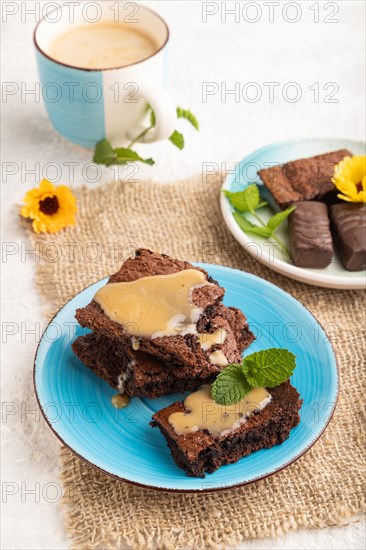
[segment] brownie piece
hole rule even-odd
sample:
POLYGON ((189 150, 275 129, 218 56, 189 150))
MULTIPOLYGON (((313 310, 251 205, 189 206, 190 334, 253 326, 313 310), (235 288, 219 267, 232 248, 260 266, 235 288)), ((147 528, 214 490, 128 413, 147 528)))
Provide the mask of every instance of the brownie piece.
POLYGON ((333 233, 340 258, 345 269, 352 271, 358 271, 366 268, 366 205, 354 203, 341 203, 331 206, 330 211, 333 233))
MULTIPOLYGON (((220 304, 225 292, 204 270, 194 267, 188 262, 173 259, 163 254, 154 253, 144 249, 138 249, 134 258, 125 261, 118 272, 111 276, 108 282, 119 282, 132 281, 150 275, 166 275, 188 269, 198 269, 204 273, 211 284, 194 289, 192 296, 193 303, 204 311, 201 316, 198 324, 205 324, 215 312, 220 304)), ((184 336, 180 335, 159 337, 153 339, 144 337, 139 338, 140 351, 159 357, 168 364, 173 361, 191 365, 206 366, 209 361, 208 354, 202 350, 195 335, 189 334, 184 336)), ((126 347, 131 346, 131 336, 125 329, 123 325, 111 320, 103 311, 97 302, 93 299, 86 307, 77 309, 75 317, 82 326, 102 334, 126 347)))
POLYGON ((292 203, 296 207, 295 211, 291 214, 289 221, 290 239, 290 252, 293 262, 296 266, 310 268, 323 268, 329 265, 332 259, 333 251, 333 246, 327 207, 325 203, 314 201, 304 201, 292 203))
POLYGON ((264 184, 270 192, 276 203, 281 209, 286 209, 293 201, 299 201, 303 199, 302 195, 298 192, 294 190, 284 173, 282 166, 277 165, 258 171, 258 174, 261 178, 264 184))
POLYGON ((332 200, 332 196, 336 194, 336 190, 334 185, 331 180, 334 174, 334 167, 346 156, 352 156, 351 152, 344 149, 312 157, 297 160, 286 163, 282 166, 276 166, 260 170, 258 174, 280 208, 285 209, 293 202, 303 200, 318 200, 325 201, 332 200))
MULTIPOLYGON (((140 351, 134 351, 130 346, 126 347, 102 335, 91 333, 84 336, 78 337, 72 345, 73 350, 82 362, 113 387, 119 391, 132 396, 145 396, 153 398, 175 392, 192 391, 204 384, 212 381, 214 375, 221 371, 223 367, 209 363, 202 368, 189 364, 165 363, 159 358, 140 351)), ((233 362, 239 362, 243 351, 250 345, 254 338, 253 334, 249 331, 245 316, 237 308, 228 308, 222 305, 218 309, 217 314, 204 329, 213 333, 219 325, 226 331, 226 341, 222 344, 214 344, 209 351, 222 348, 226 357, 233 362)))
POLYGON ((115 343, 105 337, 91 333, 77 338, 72 345, 72 349, 82 362, 121 394, 132 396, 155 398, 173 393, 182 393, 186 391, 195 391, 202 385, 212 382, 215 374, 211 374, 205 377, 192 377, 182 376, 182 369, 176 365, 165 365, 162 361, 155 357, 139 351, 127 350, 119 350, 115 343))
MULTIPOLYGON (((220 305, 218 309, 218 313, 222 318, 227 320, 231 327, 234 333, 239 353, 242 355, 243 351, 247 349, 252 342, 254 341, 255 337, 251 331, 246 317, 241 310, 235 307, 231 306, 228 307, 220 305)), ((212 331, 213 322, 209 322, 204 328, 204 332, 212 331)))
POLYGON ((225 435, 214 437, 206 430, 200 430, 182 435, 177 435, 168 420, 171 414, 177 412, 186 412, 183 402, 177 402, 155 413, 151 423, 152 427, 158 427, 166 440, 176 464, 186 472, 188 476, 197 477, 205 477, 205 472, 212 473, 223 465, 236 462, 241 458, 253 452, 264 448, 268 448, 281 443, 289 437, 290 432, 300 421, 299 410, 301 406, 300 396, 296 390, 290 383, 286 382, 277 387, 268 390, 272 396, 272 401, 261 411, 250 416, 247 421, 234 430, 225 435))

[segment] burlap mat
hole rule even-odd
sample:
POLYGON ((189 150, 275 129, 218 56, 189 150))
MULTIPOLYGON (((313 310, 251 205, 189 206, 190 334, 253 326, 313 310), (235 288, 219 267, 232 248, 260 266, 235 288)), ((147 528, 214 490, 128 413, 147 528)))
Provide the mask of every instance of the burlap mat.
POLYGON ((340 326, 333 339, 341 372, 341 395, 335 414, 327 431, 309 452, 293 465, 272 477, 235 490, 211 494, 189 495, 170 494, 138 488, 105 476, 81 461, 65 448, 61 453, 61 475, 65 490, 66 528, 73 540, 74 547, 86 549, 105 548, 159 549, 182 548, 219 548, 240 543, 244 539, 276 536, 300 527, 323 527, 344 523, 365 511, 364 429, 363 404, 365 393, 365 372, 362 334, 365 318, 362 292, 329 290, 308 286, 283 277, 267 269, 248 255, 234 240, 224 225, 219 208, 220 175, 216 175, 206 184, 198 177, 170 184, 160 185, 149 182, 113 184, 91 191, 84 188, 76 191, 79 209, 77 226, 52 236, 33 236, 43 259, 37 267, 37 283, 48 307, 55 311, 67 300, 90 283, 116 270, 127 255, 136 247, 142 246, 193 261, 202 261, 226 265, 252 272, 276 284, 292 294, 308 307, 323 325, 340 326))

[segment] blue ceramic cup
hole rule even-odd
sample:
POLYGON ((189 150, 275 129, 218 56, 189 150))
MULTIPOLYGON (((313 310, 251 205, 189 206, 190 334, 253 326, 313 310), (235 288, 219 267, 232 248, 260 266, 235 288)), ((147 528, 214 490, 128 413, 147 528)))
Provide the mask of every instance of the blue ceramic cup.
POLYGON ((114 146, 123 146, 141 132, 142 124, 149 103, 156 115, 156 127, 146 135, 145 141, 156 141, 168 138, 174 130, 176 115, 175 106, 164 86, 165 53, 169 38, 169 29, 164 20, 149 8, 133 2, 104 2, 71 3, 59 7, 46 15, 38 24, 34 33, 34 40, 42 90, 48 114, 53 127, 67 140, 91 148, 103 138, 109 139, 114 146), (152 55, 134 63, 108 68, 89 69, 78 65, 78 52, 75 52, 75 62, 68 64, 56 60, 52 55, 52 44, 56 38, 88 24, 93 30, 98 23, 118 25, 129 25, 153 38, 156 49, 152 55))

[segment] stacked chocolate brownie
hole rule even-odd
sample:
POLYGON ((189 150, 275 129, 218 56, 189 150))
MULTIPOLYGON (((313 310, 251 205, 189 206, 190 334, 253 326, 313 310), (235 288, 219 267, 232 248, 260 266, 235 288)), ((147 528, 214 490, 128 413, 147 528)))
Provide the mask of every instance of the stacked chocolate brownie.
POLYGON ((189 263, 143 249, 138 249, 134 258, 127 259, 118 272, 110 277, 108 283, 135 281, 144 277, 159 275, 167 275, 190 269, 197 269, 204 273, 209 285, 202 285, 194 289, 191 300, 202 312, 197 322, 197 331, 201 334, 211 334, 221 330, 225 337, 222 342, 215 343, 208 349, 201 345, 199 338, 195 334, 177 335, 152 338, 132 336, 123 325, 110 319, 94 299, 87 306, 76 311, 76 318, 80 325, 94 331, 86 335, 78 337, 73 344, 73 350, 83 363, 118 391, 130 396, 142 396, 154 398, 176 392, 192 391, 204 384, 211 382, 224 367, 213 363, 209 356, 216 351, 221 351, 228 362, 240 362, 242 353, 250 344, 254 338, 243 312, 233 307, 225 307, 222 302, 225 290, 203 270, 193 266, 189 263))
POLYGON ((327 267, 331 262, 334 251, 333 240, 336 245, 340 259, 346 270, 357 271, 363 269, 366 264, 366 207, 362 204, 342 203, 337 197, 337 190, 332 181, 336 165, 347 156, 353 156, 350 151, 343 149, 321 155, 302 159, 260 170, 258 173, 266 187, 270 192, 276 204, 282 209, 292 206, 296 207, 289 220, 290 237, 289 250, 294 264, 299 267, 318 268, 327 267))
MULTIPOLYGON (((127 395, 153 398, 178 392, 192 392, 210 387, 216 376, 228 363, 240 363, 243 351, 250 345, 254 338, 243 313, 235 307, 226 307, 222 302, 225 290, 203 270, 193 266, 189 263, 143 249, 138 249, 134 257, 125 261, 118 272, 111 276, 104 290, 109 294, 108 283, 127 283, 154 276, 167 276, 192 269, 200 271, 199 277, 204 283, 190 286, 189 300, 194 308, 198 308, 199 316, 193 332, 184 334, 142 336, 141 324, 139 336, 128 331, 124 323, 113 321, 101 306, 97 295, 87 306, 76 311, 76 318, 82 326, 93 331, 76 339, 72 346, 75 353, 83 363, 120 393, 127 395), (225 362, 211 359, 216 354, 225 362), (215 337, 222 332, 222 340, 215 337)), ((265 407, 257 409, 252 415, 237 427, 235 416, 233 427, 218 435, 213 435, 205 428, 196 428, 190 433, 178 435, 169 420, 170 415, 178 411, 187 412, 184 402, 177 402, 157 412, 152 419, 152 427, 159 427, 169 446, 174 460, 190 476, 204 476, 206 472, 212 472, 222 465, 235 462, 249 453, 281 443, 288 437, 292 428, 298 424, 301 401, 296 390, 287 382, 271 390, 265 407)), ((162 301, 168 294, 158 294, 158 307, 155 311, 154 324, 162 309, 162 301)), ((133 293, 133 310, 136 315, 138 295, 133 293)), ((113 308, 117 307, 116 303, 121 291, 118 286, 118 292, 113 299, 113 308)), ((150 317, 144 312, 143 320, 150 317)), ((142 283, 146 292, 146 279, 142 283)), ((149 293, 149 305, 153 297, 149 293)))

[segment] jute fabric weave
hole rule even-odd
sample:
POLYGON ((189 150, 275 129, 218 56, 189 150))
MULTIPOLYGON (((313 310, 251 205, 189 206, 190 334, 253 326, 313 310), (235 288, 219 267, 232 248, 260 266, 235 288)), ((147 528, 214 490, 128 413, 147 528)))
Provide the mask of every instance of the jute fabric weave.
POLYGON ((37 283, 49 314, 54 312, 76 293, 91 283, 115 271, 126 257, 137 247, 145 247, 184 259, 225 265, 253 273, 270 281, 287 291, 302 302, 331 334, 339 365, 341 384, 340 396, 334 417, 325 433, 306 455, 277 475, 248 486, 212 494, 172 494, 140 488, 108 477, 84 463, 64 447, 61 452, 61 476, 65 491, 64 507, 67 529, 75 548, 90 549, 110 548, 121 549, 216 549, 238 544, 245 539, 277 536, 299 527, 316 528, 345 523, 365 511, 365 433, 364 402, 365 390, 364 337, 365 305, 363 292, 324 289, 306 285, 286 278, 265 267, 249 255, 231 236, 222 219, 219 204, 221 175, 215 175, 205 182, 198 177, 162 185, 149 181, 134 183, 115 183, 93 190, 82 188, 75 191, 79 208, 77 225, 56 235, 32 236, 39 250, 41 260, 37 266, 37 283))

